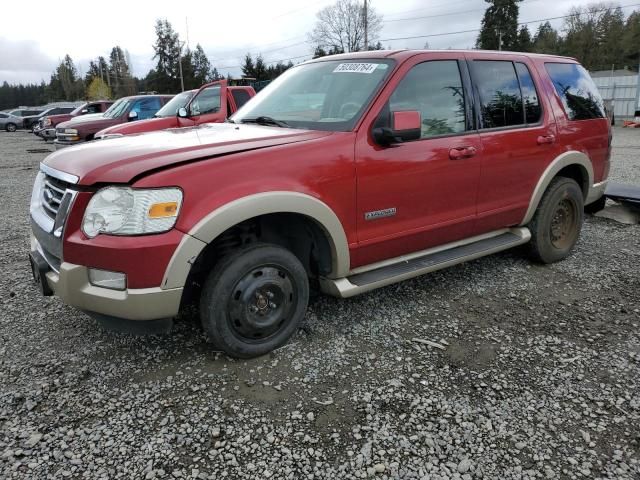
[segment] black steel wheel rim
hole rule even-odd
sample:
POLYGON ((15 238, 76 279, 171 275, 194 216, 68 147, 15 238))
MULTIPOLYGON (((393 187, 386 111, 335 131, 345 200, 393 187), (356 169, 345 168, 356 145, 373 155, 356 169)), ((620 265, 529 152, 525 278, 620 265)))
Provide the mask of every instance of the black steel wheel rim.
POLYGON ((285 268, 279 265, 269 264, 255 267, 245 273, 235 285, 228 300, 227 316, 230 329, 237 338, 247 343, 261 343, 271 338, 287 326, 293 317, 298 295, 291 273, 285 268))
POLYGON ((569 198, 565 197, 557 205, 552 217, 550 228, 550 236, 552 245, 556 248, 561 249, 565 249, 569 247, 574 243, 577 236, 577 228, 578 218, 577 205, 569 198))

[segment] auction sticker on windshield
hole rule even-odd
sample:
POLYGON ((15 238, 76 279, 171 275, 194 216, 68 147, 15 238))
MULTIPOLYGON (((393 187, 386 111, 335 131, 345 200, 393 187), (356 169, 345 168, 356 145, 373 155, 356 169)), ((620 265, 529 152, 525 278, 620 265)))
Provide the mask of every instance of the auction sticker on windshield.
POLYGON ((334 73, 339 72, 362 73, 371 74, 381 64, 371 63, 342 63, 337 66, 333 71, 334 73))

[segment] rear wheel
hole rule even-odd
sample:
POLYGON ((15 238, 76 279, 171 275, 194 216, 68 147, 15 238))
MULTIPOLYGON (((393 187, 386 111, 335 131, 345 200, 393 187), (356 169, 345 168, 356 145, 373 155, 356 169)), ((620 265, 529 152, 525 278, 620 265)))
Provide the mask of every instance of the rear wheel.
POLYGON ((543 263, 552 263, 566 258, 577 243, 582 225, 584 208, 582 191, 578 185, 573 179, 558 177, 552 181, 545 192, 529 226, 532 236, 530 246, 532 258, 543 263))
POLYGON ((12 123, 8 123, 5 128, 7 132, 15 132, 17 128, 16 124, 12 123))
POLYGON ((300 261, 289 251, 277 245, 265 244, 254 244, 232 253, 220 260, 209 275, 204 285, 200 300, 200 312, 201 320, 209 341, 217 348, 234 357, 247 358, 263 355, 284 344, 296 331, 304 316, 309 298, 309 285, 306 271, 300 261))

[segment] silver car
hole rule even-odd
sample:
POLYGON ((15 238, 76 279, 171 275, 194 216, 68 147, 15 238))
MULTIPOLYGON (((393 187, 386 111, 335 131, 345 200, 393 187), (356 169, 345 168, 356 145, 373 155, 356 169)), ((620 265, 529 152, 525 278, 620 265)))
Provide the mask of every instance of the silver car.
POLYGON ((21 128, 23 124, 23 118, 13 115, 9 113, 0 113, 0 129, 4 129, 9 132, 15 132, 17 128, 21 128))

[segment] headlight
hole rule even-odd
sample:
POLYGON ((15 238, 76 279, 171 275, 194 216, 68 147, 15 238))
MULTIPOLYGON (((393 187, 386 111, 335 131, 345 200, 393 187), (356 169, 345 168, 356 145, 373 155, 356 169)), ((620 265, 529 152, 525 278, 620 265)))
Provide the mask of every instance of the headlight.
POLYGON ((164 232, 170 230, 175 225, 182 201, 182 191, 177 188, 152 189, 144 190, 125 187, 107 187, 98 191, 91 199, 86 209, 82 224, 82 230, 90 239, 101 233, 116 235, 135 235, 164 232))
POLYGON ((78 133, 77 129, 66 128, 65 130, 64 128, 64 133, 66 134, 77 135, 78 133))
POLYGON ((44 121, 43 125, 46 127, 46 126, 50 126, 52 122, 51 123, 51 119, 47 118, 44 121))

